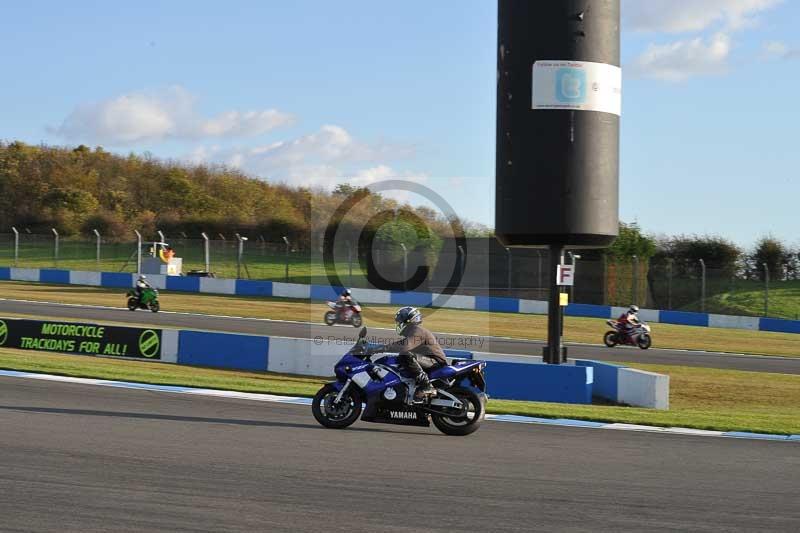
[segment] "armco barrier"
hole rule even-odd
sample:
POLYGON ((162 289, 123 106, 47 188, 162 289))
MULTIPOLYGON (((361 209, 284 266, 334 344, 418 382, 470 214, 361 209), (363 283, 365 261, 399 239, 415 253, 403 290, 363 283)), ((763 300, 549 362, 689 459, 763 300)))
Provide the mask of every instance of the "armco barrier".
MULTIPOLYGON (((321 285, 308 285, 261 281, 167 276, 162 279, 153 276, 155 286, 177 291, 248 296, 319 300, 332 299, 337 295, 338 289, 321 285)), ((488 311, 505 313, 546 314, 548 305, 546 301, 541 301, 485 296, 452 295, 440 298, 438 293, 383 291, 372 289, 353 289, 354 297, 365 303, 380 304, 411 305, 423 307, 431 306, 434 301, 446 308, 488 311)), ((800 334, 800 321, 752 317, 744 317, 673 311, 642 309, 639 317, 646 321, 705 327, 758 330, 800 334)), ((73 271, 0 267, 0 280, 63 283, 120 288, 132 287, 135 277, 131 273, 93 273, 73 271)), ((586 304, 570 304, 564 312, 570 316, 602 318, 617 318, 626 308, 586 304)))

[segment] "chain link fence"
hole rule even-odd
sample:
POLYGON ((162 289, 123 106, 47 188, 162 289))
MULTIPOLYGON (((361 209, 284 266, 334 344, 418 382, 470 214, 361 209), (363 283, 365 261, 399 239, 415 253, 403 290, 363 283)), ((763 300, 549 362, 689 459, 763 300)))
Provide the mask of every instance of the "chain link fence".
MULTIPOLYGON (((183 262, 183 274, 313 284, 331 284, 351 287, 450 293, 546 300, 550 279, 548 250, 521 248, 505 249, 494 239, 445 240, 439 251, 420 250, 374 245, 365 250, 349 242, 325 253, 324 248, 302 249, 291 242, 269 242, 260 236, 217 235, 205 238, 165 238, 183 262)), ((745 273, 705 267, 702 263, 693 268, 675 269, 670 261, 655 264, 639 259, 612 260, 595 251, 576 251, 565 255, 565 262, 575 264, 575 285, 568 290, 571 302, 619 306, 634 304, 647 308, 798 319, 800 304, 800 281, 785 279, 748 279, 745 273), (794 294, 799 306, 787 305, 774 296, 778 294, 794 294)), ((0 266, 122 272, 135 272, 137 268, 137 241, 109 242, 100 237, 77 239, 50 235, 21 232, 16 234, 0 234, 0 266)), ((155 238, 144 242, 142 253, 146 257, 155 238)))

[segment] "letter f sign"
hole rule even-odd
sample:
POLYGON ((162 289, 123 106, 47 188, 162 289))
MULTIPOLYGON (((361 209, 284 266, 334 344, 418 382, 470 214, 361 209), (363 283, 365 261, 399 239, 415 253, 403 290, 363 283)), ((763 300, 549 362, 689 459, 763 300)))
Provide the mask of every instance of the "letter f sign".
POLYGON ((570 286, 574 285, 573 265, 558 265, 556 274, 557 278, 557 284, 560 286, 570 286))

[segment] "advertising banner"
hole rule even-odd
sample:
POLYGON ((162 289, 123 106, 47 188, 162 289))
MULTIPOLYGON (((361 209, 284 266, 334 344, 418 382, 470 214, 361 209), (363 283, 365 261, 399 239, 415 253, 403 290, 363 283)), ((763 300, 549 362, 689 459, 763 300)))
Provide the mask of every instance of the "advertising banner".
POLYGON ((46 321, 2 318, 0 322, 0 347, 89 355, 115 356, 154 359, 160 359, 162 335, 161 329, 150 329, 55 321, 46 321))

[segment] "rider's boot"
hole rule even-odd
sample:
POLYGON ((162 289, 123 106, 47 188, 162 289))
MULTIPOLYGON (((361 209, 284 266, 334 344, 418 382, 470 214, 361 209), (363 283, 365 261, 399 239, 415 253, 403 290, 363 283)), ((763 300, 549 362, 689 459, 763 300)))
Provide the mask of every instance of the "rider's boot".
POLYGON ((414 396, 414 400, 418 402, 423 401, 427 397, 436 395, 436 390, 431 384, 427 375, 424 371, 417 377, 417 382, 415 391, 414 396))

